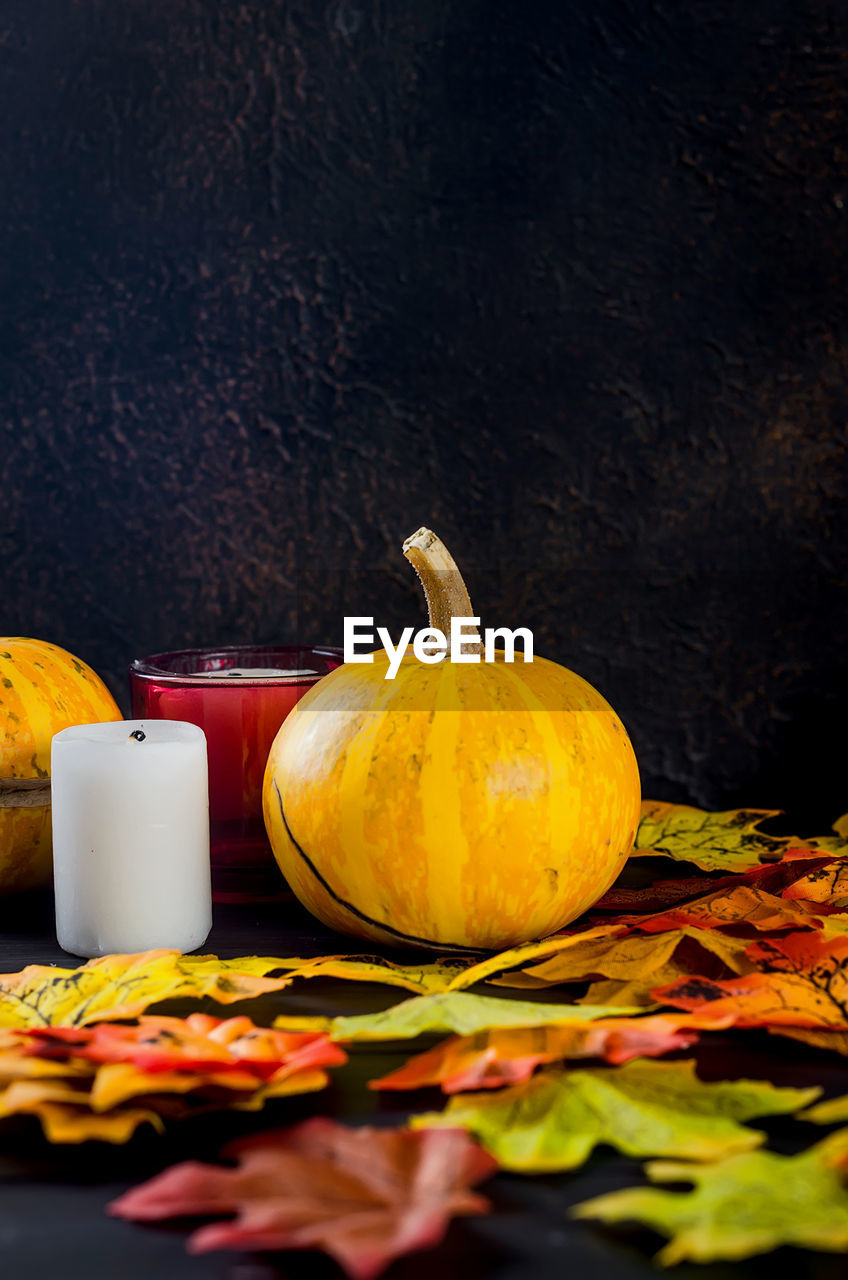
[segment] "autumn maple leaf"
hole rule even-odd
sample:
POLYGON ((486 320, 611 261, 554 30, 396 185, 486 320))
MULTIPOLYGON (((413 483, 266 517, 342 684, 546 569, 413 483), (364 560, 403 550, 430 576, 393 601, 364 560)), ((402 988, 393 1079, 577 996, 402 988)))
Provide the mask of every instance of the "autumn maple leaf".
POLYGON ((267 1080, 280 1080, 299 1071, 344 1063, 347 1055, 320 1033, 286 1033, 258 1026, 245 1016, 222 1020, 199 1012, 182 1019, 168 1016, 141 1016, 136 1026, 106 1022, 79 1028, 52 1027, 30 1030, 31 1052, 42 1057, 87 1060, 98 1064, 129 1063, 150 1074, 177 1070, 214 1073, 236 1070, 267 1080))
POLYGON ((848 937, 824 938, 817 934, 799 933, 780 938, 763 939, 747 948, 746 955, 763 970, 739 977, 718 981, 695 975, 654 989, 655 998, 673 1007, 698 1013, 708 1010, 718 1016, 731 1016, 735 1026, 742 1028, 764 1027, 781 1034, 848 1055, 848 937))
POLYGON ((0 974, 0 1027, 80 1026, 108 1019, 135 1017, 151 1005, 172 998, 209 998, 224 1005, 282 989, 290 984, 291 977, 270 978, 265 975, 278 965, 274 958, 246 957, 230 961, 211 956, 187 956, 173 950, 153 950, 135 954, 110 954, 93 959, 74 969, 33 964, 16 973, 0 974))
POLYGON ((186 1019, 162 1016, 141 1017, 136 1025, 101 1023, 90 1026, 0 1029, 0 1118, 22 1114, 37 1116, 49 1141, 58 1143, 79 1142, 92 1138, 115 1143, 127 1142, 139 1125, 148 1121, 161 1132, 166 1117, 177 1118, 202 1108, 259 1110, 269 1099, 320 1090, 329 1082, 325 1067, 343 1065, 348 1056, 324 1034, 281 1032, 256 1025, 245 1015, 223 1020, 197 1012, 186 1019))
POLYGON ((239 1160, 236 1169, 193 1162, 180 1164, 125 1194, 108 1207, 112 1215, 136 1221, 152 1221, 183 1216, 236 1214, 234 1218, 201 1228, 188 1239, 189 1252, 198 1253, 226 1248, 260 1250, 319 1249, 331 1255, 354 1280, 370 1280, 380 1274, 395 1257, 439 1243, 452 1216, 487 1213, 490 1204, 469 1189, 496 1171, 497 1162, 460 1128, 416 1132, 406 1129, 349 1128, 318 1116, 293 1128, 242 1139, 226 1147, 221 1155, 239 1160))
POLYGON ((540 1064, 580 1058, 601 1058, 618 1066, 638 1057, 653 1057, 690 1047, 698 1040, 701 1027, 716 1028, 716 1021, 707 1015, 699 1021, 694 1014, 661 1014, 642 1018, 600 1019, 594 1022, 573 1025, 484 1031, 472 1036, 453 1037, 407 1061, 402 1067, 368 1084, 372 1090, 408 1090, 438 1085, 448 1095, 475 1089, 499 1088, 529 1079, 540 1064))
POLYGON ((621 913, 649 914, 665 911, 715 892, 745 886, 784 896, 789 899, 799 898, 817 902, 827 901, 829 897, 821 877, 835 878, 839 868, 844 866, 844 859, 816 846, 794 846, 786 849, 779 861, 757 865, 745 871, 722 875, 679 876, 672 879, 661 879, 641 888, 629 888, 617 883, 592 907, 592 914, 603 913, 619 917, 621 913), (796 884, 804 885, 813 880, 817 885, 815 893, 788 891, 796 884))
POLYGON ((411 1123, 415 1129, 463 1126, 477 1137, 503 1168, 528 1173, 574 1169, 585 1163, 597 1145, 609 1145, 632 1157, 664 1155, 695 1161, 714 1161, 730 1153, 753 1149, 762 1143, 766 1135, 743 1122, 767 1115, 790 1114, 816 1100, 821 1090, 778 1088, 765 1081, 745 1080, 706 1082, 697 1078, 694 1061, 661 1062, 637 1059, 623 1066, 546 1071, 502 1091, 453 1095, 445 1111, 414 1116, 411 1123))
POLYGON ((809 1249, 845 1252, 848 1248, 848 1196, 843 1175, 848 1130, 840 1130, 807 1151, 790 1156, 764 1150, 736 1153, 725 1159, 699 1166, 668 1161, 650 1162, 645 1170, 651 1182, 677 1186, 691 1184, 691 1191, 641 1186, 614 1191, 573 1207, 571 1216, 611 1223, 642 1223, 670 1240, 655 1259, 663 1267, 690 1260, 702 1263, 720 1260, 738 1261, 789 1244, 809 1249))

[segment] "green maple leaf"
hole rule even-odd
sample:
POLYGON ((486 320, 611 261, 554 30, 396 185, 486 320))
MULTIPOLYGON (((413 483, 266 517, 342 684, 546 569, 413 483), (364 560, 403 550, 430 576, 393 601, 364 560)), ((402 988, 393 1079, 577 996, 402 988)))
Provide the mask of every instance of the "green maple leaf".
POLYGON ((490 1029, 558 1025, 589 1022, 593 1019, 644 1013, 644 1008, 599 1005, 549 1004, 503 999, 461 992, 451 992, 420 996, 406 1000, 378 1013, 330 1018, 296 1017, 285 1015, 277 1018, 273 1024, 277 1029, 325 1031, 336 1041, 383 1041, 415 1038, 421 1034, 433 1032, 467 1035, 490 1029))
POLYGON ((848 1130, 844 1128, 800 1155, 787 1156, 767 1151, 739 1153, 713 1164, 700 1166, 661 1161, 649 1163, 645 1169, 652 1182, 693 1183, 693 1191, 682 1192, 646 1187, 627 1189, 588 1200, 570 1210, 573 1216, 610 1223, 639 1222, 670 1238, 655 1260, 666 1267, 685 1260, 701 1262, 743 1259, 788 1244, 825 1251, 848 1251, 848 1191, 844 1182, 848 1145, 848 1130))
POLYGON ((694 1061, 665 1063, 639 1060, 620 1067, 546 1071, 523 1083, 496 1093, 465 1094, 454 1097, 443 1112, 413 1117, 413 1127, 462 1127, 473 1133, 505 1169, 532 1172, 572 1169, 584 1163, 596 1145, 605 1143, 632 1157, 665 1155, 705 1161, 754 1148, 764 1142, 764 1135, 740 1122, 760 1116, 794 1112, 819 1095, 821 1090, 777 1088, 766 1082, 745 1080, 704 1083, 697 1079, 694 1061))

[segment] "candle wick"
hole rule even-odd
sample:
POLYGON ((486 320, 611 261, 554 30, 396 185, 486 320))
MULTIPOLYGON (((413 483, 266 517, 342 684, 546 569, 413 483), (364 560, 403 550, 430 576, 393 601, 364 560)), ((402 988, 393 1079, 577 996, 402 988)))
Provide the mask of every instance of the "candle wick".
POLYGON ((129 738, 137 740, 135 741, 141 742, 145 740, 146 736, 145 732, 141 729, 136 729, 130 733, 129 738))

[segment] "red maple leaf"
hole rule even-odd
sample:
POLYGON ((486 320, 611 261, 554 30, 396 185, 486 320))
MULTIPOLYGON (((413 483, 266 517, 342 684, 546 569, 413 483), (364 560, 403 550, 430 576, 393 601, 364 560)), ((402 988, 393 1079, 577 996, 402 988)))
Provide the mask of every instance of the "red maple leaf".
POLYGON ((109 1204, 110 1214, 136 1221, 155 1221, 182 1216, 235 1214, 229 1220, 202 1227, 188 1239, 189 1252, 198 1253, 224 1248, 257 1250, 320 1249, 332 1256, 354 1280, 372 1280, 397 1256, 438 1244, 452 1216, 487 1213, 490 1204, 469 1189, 496 1171, 497 1162, 461 1129, 426 1130, 350 1128, 320 1116, 292 1128, 255 1136, 230 1144, 221 1154, 237 1158, 236 1169, 194 1162, 180 1163, 109 1204))

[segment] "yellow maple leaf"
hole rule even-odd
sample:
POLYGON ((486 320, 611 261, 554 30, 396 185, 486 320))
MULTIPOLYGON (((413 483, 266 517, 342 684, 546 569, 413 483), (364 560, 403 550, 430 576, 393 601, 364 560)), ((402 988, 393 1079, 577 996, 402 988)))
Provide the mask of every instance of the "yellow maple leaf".
POLYGON ((245 969, 240 960, 223 961, 215 957, 187 957, 176 951, 158 950, 135 954, 104 956, 72 969, 31 964, 18 973, 0 975, 0 1027, 78 1026, 106 1019, 135 1017, 153 1004, 175 997, 207 997, 226 1004, 286 987, 291 979, 257 976, 256 966, 268 965, 265 972, 274 968, 277 961, 250 958, 245 969))
POLYGON ((759 865, 764 860, 777 859, 789 845, 805 843, 797 839, 770 836, 758 830, 760 823, 779 814, 776 810, 743 809, 712 812, 689 806, 648 800, 643 803, 633 856, 661 854, 674 859, 690 862, 705 870, 744 871, 759 865))
POLYGON ((290 979, 334 978, 399 987, 420 994, 443 992, 465 984, 462 977, 471 967, 469 960, 438 960, 434 963, 400 965, 375 955, 354 956, 339 955, 307 959, 293 958, 276 960, 274 967, 287 972, 290 979))
POLYGON ((0 1094, 0 1117, 31 1114, 38 1118, 48 1141, 56 1143, 76 1143, 91 1139, 97 1139, 113 1143, 125 1143, 142 1123, 149 1123, 160 1132, 164 1129, 163 1121, 156 1111, 146 1108, 133 1108, 114 1111, 106 1115, 95 1115, 91 1110, 87 1091, 58 1080, 20 1080, 13 1083, 0 1094))
POLYGON ((517 974, 509 974, 492 980, 494 985, 521 988, 542 988, 563 983, 583 982, 601 976, 616 982, 628 984, 628 997, 623 1003, 655 1003, 650 994, 652 988, 670 983, 692 972, 721 976, 728 971, 737 974, 752 972, 755 967, 744 955, 750 941, 725 935, 717 930, 686 926, 660 933, 632 933, 617 937, 593 937, 517 974))

